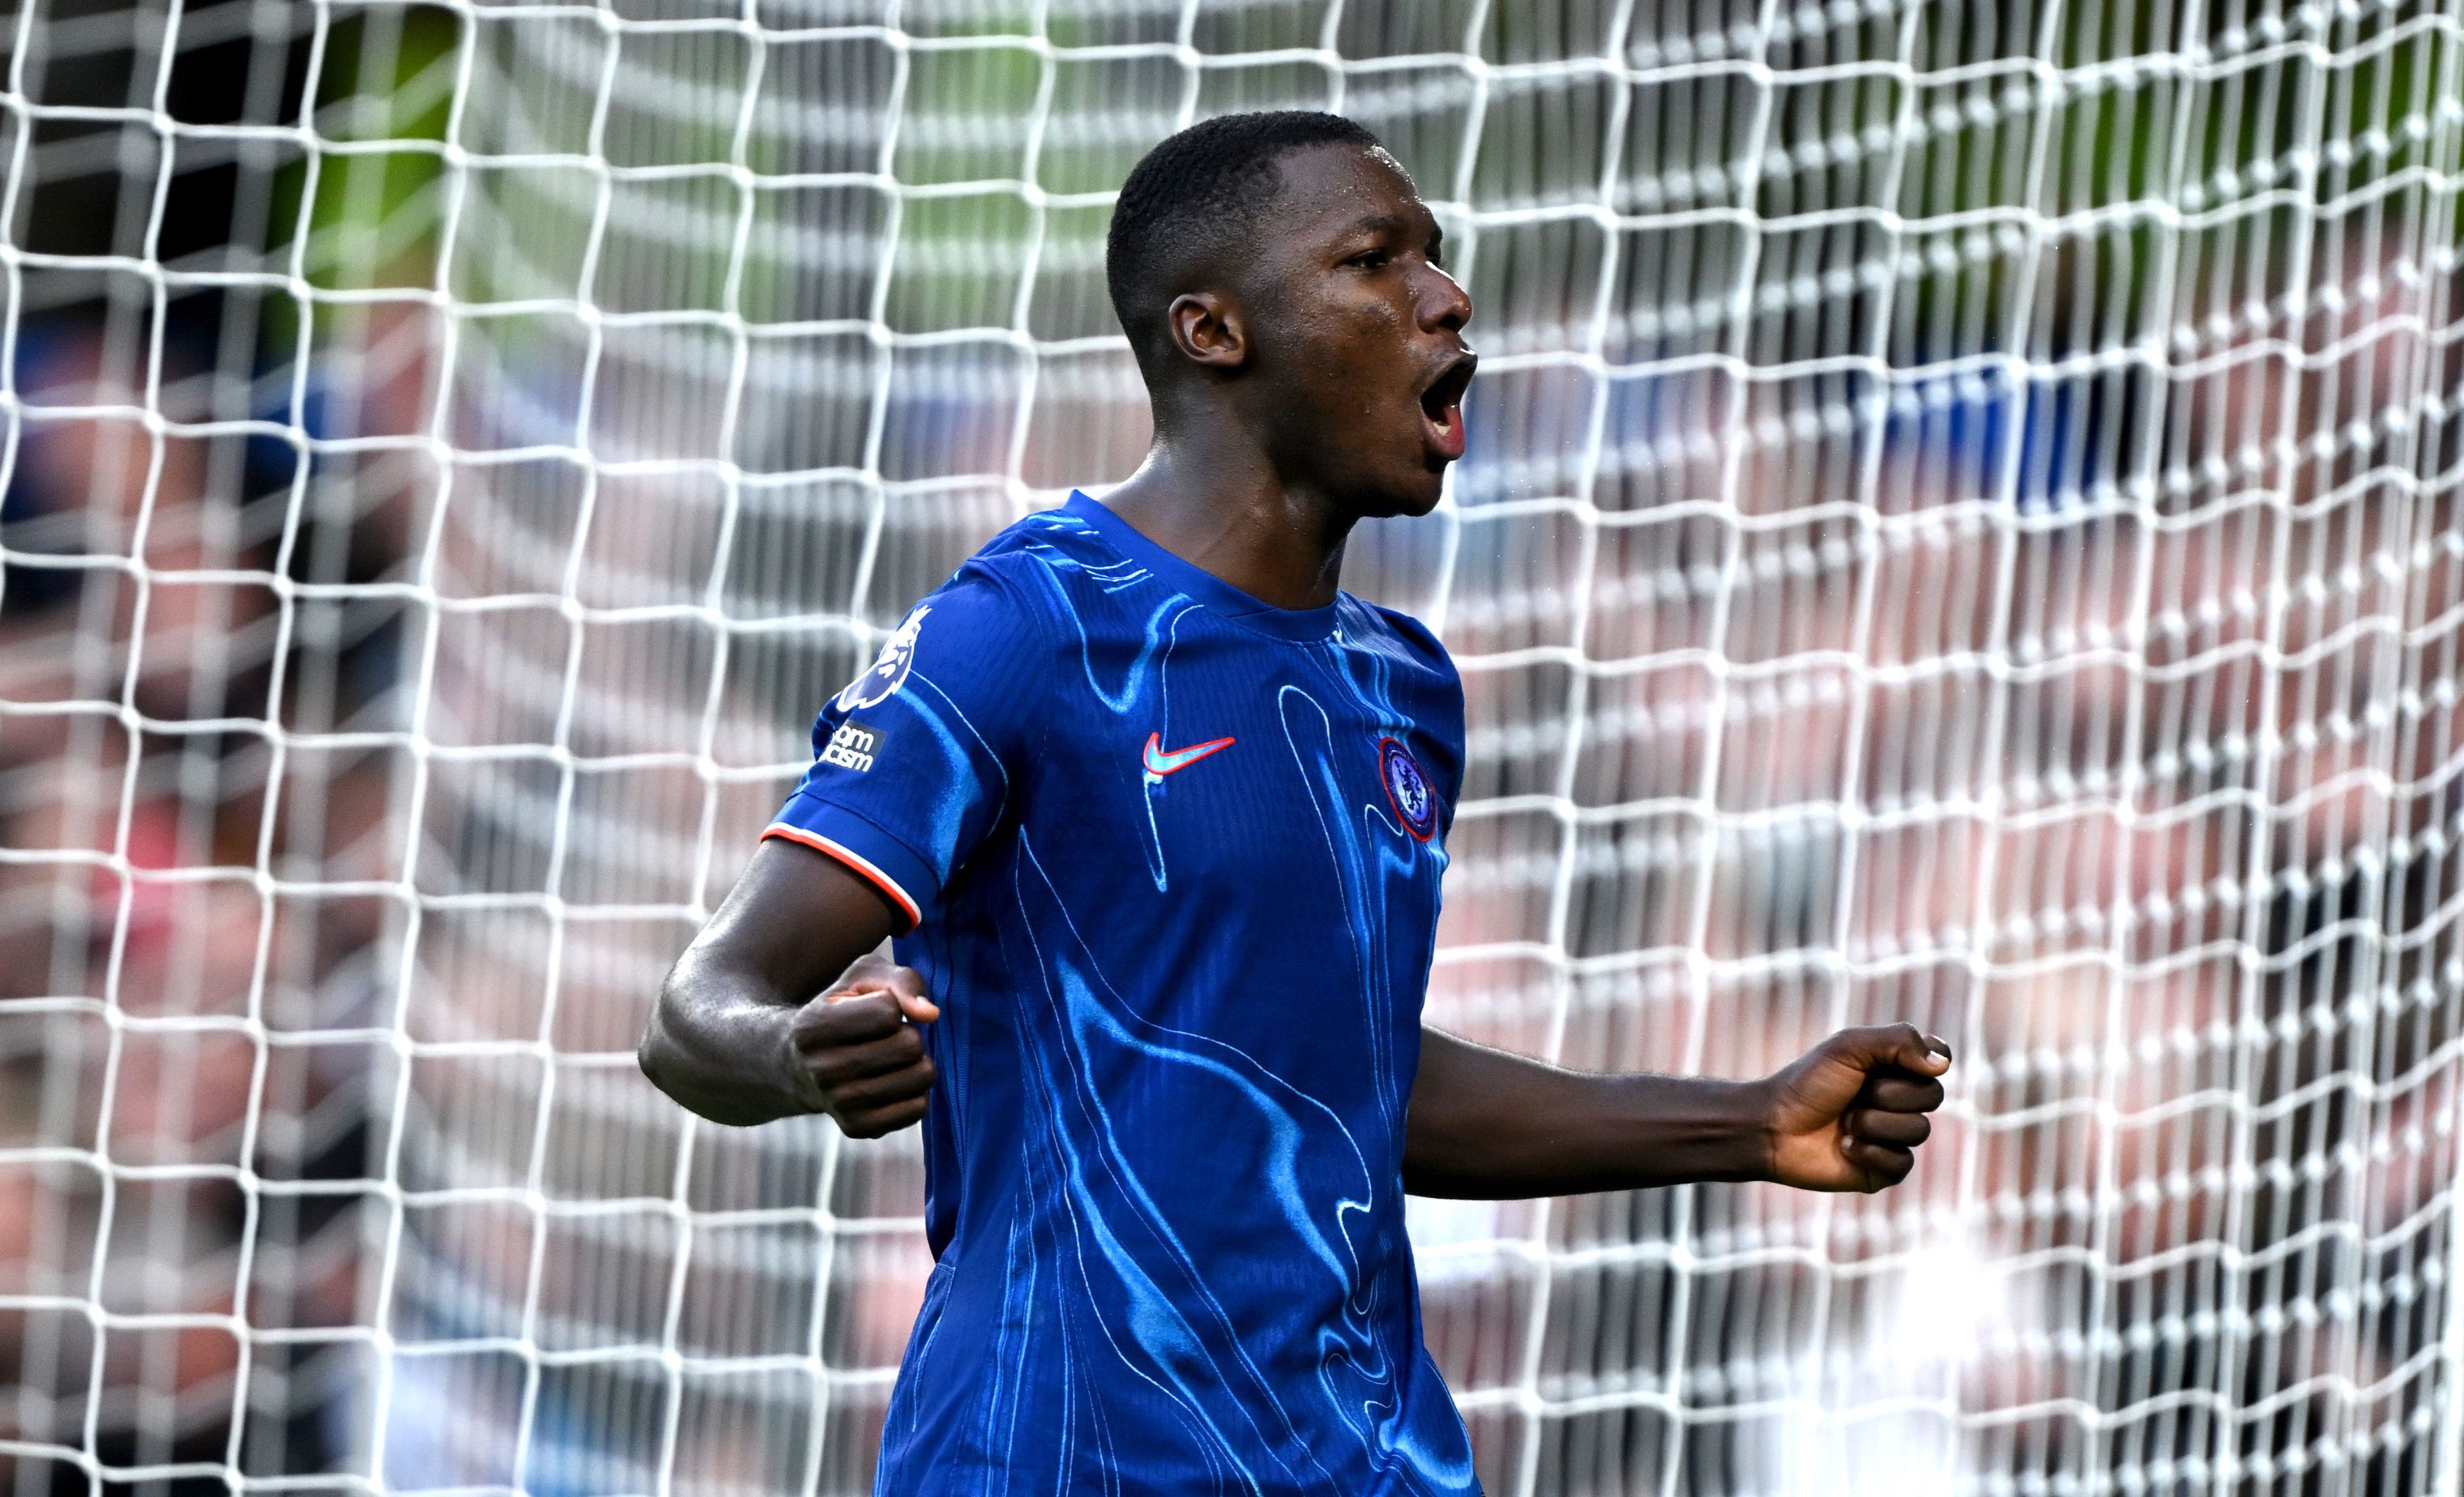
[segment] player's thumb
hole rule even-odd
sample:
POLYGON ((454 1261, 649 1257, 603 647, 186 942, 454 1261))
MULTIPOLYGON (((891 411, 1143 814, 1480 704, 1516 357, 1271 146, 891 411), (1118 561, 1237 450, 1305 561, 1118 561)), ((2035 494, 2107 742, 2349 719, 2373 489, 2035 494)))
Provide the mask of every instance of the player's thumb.
POLYGON ((899 972, 912 981, 907 985, 893 986, 891 990, 895 996, 902 1011, 911 1022, 920 1024, 931 1023, 939 1017, 940 1011, 925 993, 919 976, 913 969, 899 968, 899 972))
POLYGON ((837 990, 840 995, 867 992, 883 992, 893 998, 906 1020, 914 1023, 931 1023, 939 1017, 940 1011, 928 996, 922 975, 913 968, 896 964, 876 956, 867 956, 850 968, 837 990))

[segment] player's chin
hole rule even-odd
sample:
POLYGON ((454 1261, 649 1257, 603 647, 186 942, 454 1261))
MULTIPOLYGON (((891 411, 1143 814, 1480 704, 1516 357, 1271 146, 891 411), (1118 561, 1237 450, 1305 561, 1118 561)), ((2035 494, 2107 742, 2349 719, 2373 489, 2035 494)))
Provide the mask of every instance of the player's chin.
POLYGON ((1418 432, 1387 434, 1354 451, 1369 461, 1349 463, 1347 472, 1326 474, 1331 487, 1346 495, 1348 509, 1361 518, 1418 517, 1435 511, 1443 494, 1445 472, 1455 459, 1421 441, 1418 432))
POLYGON ((1360 518, 1420 517, 1432 513, 1438 506, 1442 495, 1442 474, 1433 476, 1426 482, 1401 482, 1377 484, 1353 509, 1360 518))
POLYGON ((1418 517, 1433 512, 1442 498, 1446 471, 1457 459, 1450 454, 1424 448, 1419 462, 1398 473, 1391 488, 1395 495, 1392 513, 1400 517, 1418 517))
POLYGON ((1419 517, 1431 514, 1438 506, 1443 495, 1443 473, 1441 469, 1428 474, 1424 482, 1415 484, 1397 504, 1395 512, 1398 517, 1419 517))

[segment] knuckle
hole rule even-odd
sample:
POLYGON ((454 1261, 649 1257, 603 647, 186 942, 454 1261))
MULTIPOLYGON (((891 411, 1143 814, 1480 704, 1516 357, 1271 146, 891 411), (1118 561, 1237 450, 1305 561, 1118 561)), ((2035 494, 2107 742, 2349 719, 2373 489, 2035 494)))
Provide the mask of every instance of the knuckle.
POLYGON ((852 1112, 859 1112, 874 1105, 879 1083, 869 1078, 858 1078, 842 1082, 836 1090, 836 1097, 841 1106, 852 1112))
POLYGON ((841 999, 838 1005, 844 1033, 853 1039, 872 1039, 890 1032, 899 1020, 895 1002, 876 990, 841 999))

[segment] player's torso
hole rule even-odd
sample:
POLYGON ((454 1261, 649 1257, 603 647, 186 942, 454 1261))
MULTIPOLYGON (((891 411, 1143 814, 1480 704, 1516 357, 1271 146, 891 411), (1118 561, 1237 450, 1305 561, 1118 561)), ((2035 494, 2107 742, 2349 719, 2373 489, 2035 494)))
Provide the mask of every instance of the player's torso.
MULTIPOLYGON (((1152 1017, 1260 1053, 1291 1047, 1288 1063, 1306 1068, 1327 1055, 1301 1047, 1292 1011, 1342 998, 1356 1022, 1323 1024, 1362 1036, 1417 1022, 1445 867, 1443 786, 1454 783, 1459 748, 1452 682, 1385 632, 1376 614, 1348 602, 1330 639, 1308 643, 1265 637, 1155 585, 1107 593, 1077 578, 1046 688, 1053 716, 1020 787, 1015 818, 1023 878, 1045 882, 1073 916, 1101 919, 1108 966, 1152 1017), (1307 981, 1313 1001, 1280 989, 1284 981, 1307 981)), ((1362 1053, 1360 1062, 1392 1069, 1398 1056, 1362 1053)))
POLYGON ((932 1042, 944 1077, 933 1120, 935 1214, 952 1235, 892 1411, 884 1479, 911 1480, 934 1460, 1043 1473, 1013 1488, 1078 1490, 1073 1473, 1124 1472, 1133 1491, 1458 1492, 1470 1487, 1459 1419, 1421 1353, 1399 1185, 1402 1133, 1444 865, 1445 792, 1459 781, 1460 701, 1449 671, 1370 608, 1346 601, 1322 639, 1271 638, 1088 548, 1060 551, 1008 575, 1050 622, 1042 678, 1023 682, 1046 719, 1014 776, 1000 827, 947 887, 942 934, 917 942, 953 988, 932 1042))

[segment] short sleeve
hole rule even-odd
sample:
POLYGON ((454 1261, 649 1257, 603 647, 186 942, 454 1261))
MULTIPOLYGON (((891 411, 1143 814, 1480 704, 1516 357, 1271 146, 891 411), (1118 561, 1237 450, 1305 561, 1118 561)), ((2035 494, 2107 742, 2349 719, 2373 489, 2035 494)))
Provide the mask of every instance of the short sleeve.
POLYGON ((981 563, 972 563, 909 612, 869 667, 825 704, 813 728, 814 763, 762 835, 796 841, 834 858, 872 884, 905 914, 908 931, 920 923, 950 878, 1001 818, 1036 716, 1033 691, 1041 625, 1018 594, 981 563))

